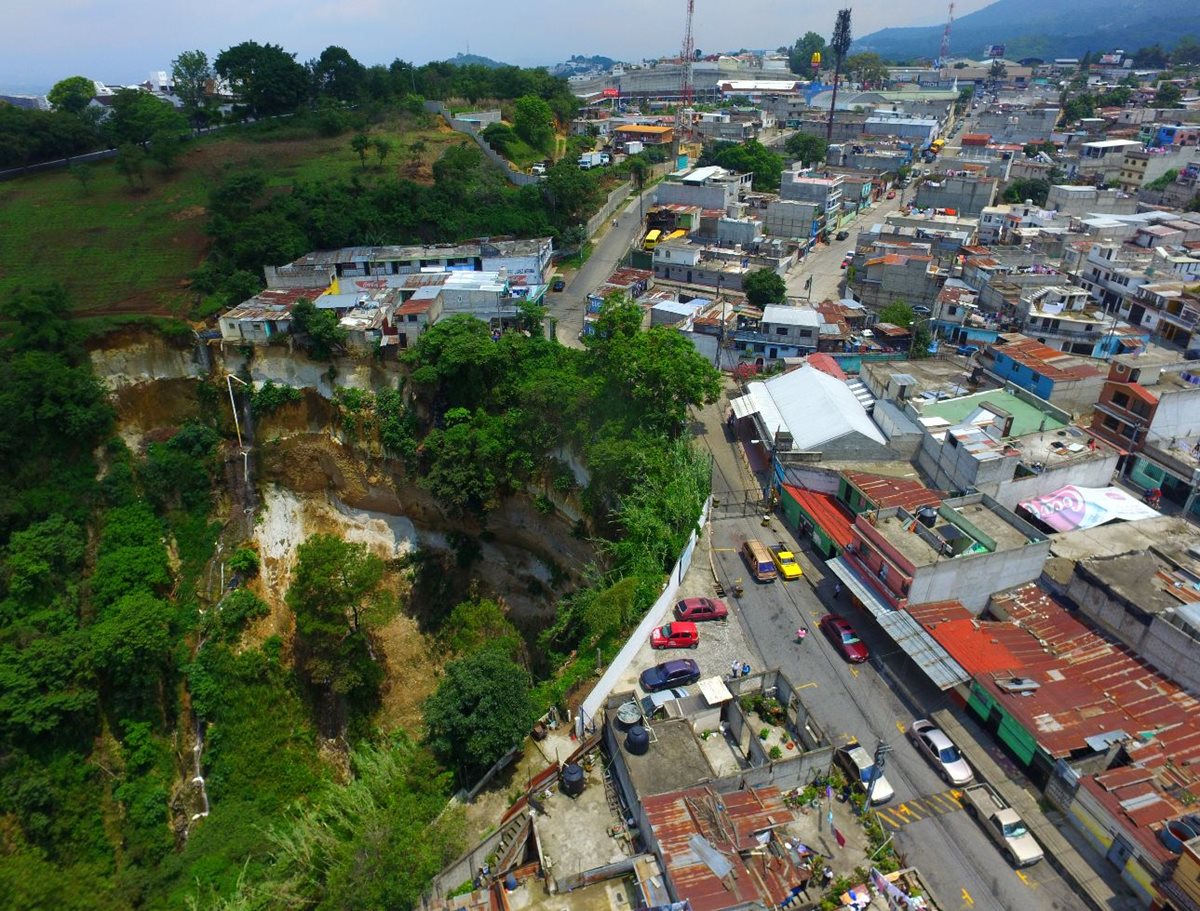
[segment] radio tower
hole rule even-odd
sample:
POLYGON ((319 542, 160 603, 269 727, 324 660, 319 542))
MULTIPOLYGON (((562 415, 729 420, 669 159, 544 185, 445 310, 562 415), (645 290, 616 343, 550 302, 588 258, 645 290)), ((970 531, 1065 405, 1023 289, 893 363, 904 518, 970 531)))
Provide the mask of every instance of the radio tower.
MULTIPOLYGON (((679 147, 684 131, 684 109, 691 106, 693 99, 693 82, 691 65, 694 52, 693 21, 694 9, 694 0, 687 0, 685 31, 681 53, 681 81, 680 102, 676 112, 675 127, 674 152, 677 159, 679 147)), ((691 132, 689 123, 687 133, 691 132)))
POLYGON ((941 66, 945 66, 948 61, 950 50, 951 29, 954 17, 954 2, 951 0, 949 7, 948 16, 941 40, 939 60, 941 66))

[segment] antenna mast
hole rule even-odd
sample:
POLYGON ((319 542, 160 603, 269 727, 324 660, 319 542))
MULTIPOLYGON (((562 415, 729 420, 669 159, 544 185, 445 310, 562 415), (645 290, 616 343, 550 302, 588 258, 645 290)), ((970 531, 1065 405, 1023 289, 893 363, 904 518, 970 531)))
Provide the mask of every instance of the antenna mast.
POLYGON ((944 67, 948 61, 950 50, 951 31, 954 18, 954 2, 952 0, 949 4, 948 18, 942 36, 940 48, 939 62, 944 67))
MULTIPOLYGON (((681 140, 685 131, 684 109, 692 106, 694 85, 692 71, 692 59, 694 55, 693 21, 694 11, 694 0, 687 0, 685 31, 681 51, 681 72, 680 101, 676 110, 675 125, 674 152, 677 159, 681 140)), ((691 131, 689 121, 685 132, 690 136, 691 131)))

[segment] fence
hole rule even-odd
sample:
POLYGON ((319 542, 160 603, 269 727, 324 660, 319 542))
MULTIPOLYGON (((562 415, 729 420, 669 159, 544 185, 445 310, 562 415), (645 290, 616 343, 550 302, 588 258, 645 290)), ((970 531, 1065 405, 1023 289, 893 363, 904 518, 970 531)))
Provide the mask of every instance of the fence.
POLYGON ((663 618, 674 603, 682 579, 690 565, 694 554, 699 532, 707 522, 711 504, 711 496, 705 503, 697 523, 678 561, 672 569, 668 580, 659 598, 651 608, 581 706, 576 721, 577 734, 582 737, 586 729, 593 725, 592 721, 607 699, 609 694, 630 665, 654 627, 661 624, 663 618))
POLYGON ((469 136, 473 139, 487 158, 500 169, 509 182, 517 186, 526 186, 538 183, 539 179, 536 175, 525 174, 515 169, 511 163, 490 146, 481 134, 481 130, 472 122, 457 119, 445 105, 438 101, 424 101, 424 109, 428 112, 438 114, 444 118, 451 129, 469 136))

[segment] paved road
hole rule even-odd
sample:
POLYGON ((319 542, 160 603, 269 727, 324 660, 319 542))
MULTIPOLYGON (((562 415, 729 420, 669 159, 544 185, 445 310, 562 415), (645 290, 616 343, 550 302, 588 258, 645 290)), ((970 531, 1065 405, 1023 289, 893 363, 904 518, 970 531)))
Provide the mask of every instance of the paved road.
POLYGON ((757 585, 750 581, 736 549, 745 538, 794 541, 775 519, 771 529, 762 528, 760 514, 743 515, 741 493, 754 478, 725 434, 721 420, 723 404, 705 409, 700 415, 701 443, 711 448, 714 458, 714 493, 725 504, 714 512, 712 544, 718 569, 727 583, 743 579, 746 593, 737 603, 749 644, 758 650, 761 667, 780 666, 801 688, 802 699, 834 742, 854 737, 871 749, 882 739, 894 747, 884 772, 897 795, 887 805, 886 831, 893 832, 898 851, 921 870, 947 911, 1075 909, 1081 906, 1071 889, 1046 862, 1020 872, 1011 869, 976 822, 953 807, 953 794, 902 734, 911 720, 946 705, 944 696, 917 676, 903 670, 903 657, 866 614, 859 614, 833 598, 829 578, 815 592, 807 580, 757 585), (847 616, 872 650, 872 661, 859 667, 848 666, 816 629, 817 619, 830 610, 847 616), (811 633, 803 643, 795 642, 795 629, 802 623, 811 633))
MULTIPOLYGON (((547 297, 549 314, 557 321, 557 337, 560 343, 572 347, 583 347, 580 338, 588 294, 601 284, 622 261, 635 239, 640 238, 642 229, 636 194, 617 216, 618 225, 614 228, 609 226, 602 228, 595 241, 592 254, 570 280, 564 292, 550 292, 547 297)), ((654 188, 643 191, 643 210, 652 206, 654 188)))

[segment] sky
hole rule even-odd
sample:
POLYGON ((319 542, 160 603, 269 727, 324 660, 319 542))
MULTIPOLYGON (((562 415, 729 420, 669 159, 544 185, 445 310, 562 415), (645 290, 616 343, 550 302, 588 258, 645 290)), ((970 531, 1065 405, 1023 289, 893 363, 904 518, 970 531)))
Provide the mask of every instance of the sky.
MULTIPOLYGON (((160 4, 122 0, 39 0, 8 4, 3 19, 7 39, 0 54, 0 91, 44 92, 57 80, 76 74, 106 82, 127 84, 146 80, 151 72, 171 69, 171 61, 183 50, 202 49, 212 58, 223 49, 247 40, 281 45, 303 63, 331 44, 344 47, 363 64, 389 63, 396 58, 422 63, 468 52, 523 66, 554 64, 574 54, 597 54, 630 61, 677 53, 682 41, 686 0, 605 0, 593 4, 556 0, 448 0, 438 3, 397 0, 208 0, 198 3, 160 4)), ((707 53, 740 48, 773 48, 789 44, 809 29, 829 37, 838 5, 785 3, 774 0, 697 0, 694 22, 695 46, 707 53)), ((945 20, 943 4, 912 0, 846 0, 853 8, 853 35, 862 36, 883 27, 934 24, 945 20)), ((956 17, 986 6, 992 0, 955 0, 956 17)))

